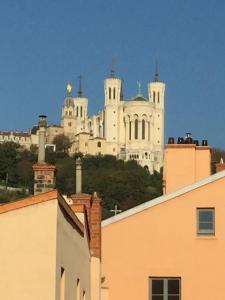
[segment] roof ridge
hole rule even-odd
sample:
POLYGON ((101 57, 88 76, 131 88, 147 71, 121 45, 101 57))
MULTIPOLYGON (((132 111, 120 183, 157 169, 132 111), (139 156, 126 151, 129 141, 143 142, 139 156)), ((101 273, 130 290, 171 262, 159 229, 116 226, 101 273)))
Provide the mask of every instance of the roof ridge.
POLYGON ((184 194, 208 184, 225 177, 225 170, 220 172, 219 172, 209 176, 199 181, 193 183, 168 194, 163 195, 154 199, 148 201, 132 208, 125 211, 103 221, 102 222, 102 227, 104 227, 118 221, 136 214, 156 205, 160 204, 173 199, 183 194, 184 194))

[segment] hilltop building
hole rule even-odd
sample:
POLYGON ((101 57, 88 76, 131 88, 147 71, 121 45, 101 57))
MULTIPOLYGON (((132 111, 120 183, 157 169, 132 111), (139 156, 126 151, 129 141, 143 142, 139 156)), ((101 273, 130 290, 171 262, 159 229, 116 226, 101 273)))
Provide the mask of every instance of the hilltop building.
MULTIPOLYGON (((152 173, 156 170, 159 171, 163 164, 164 132, 164 106, 165 84, 159 78, 158 70, 156 68, 154 80, 148 83, 148 96, 146 99, 141 92, 141 85, 138 81, 138 93, 133 99, 125 99, 123 92, 123 81, 116 76, 113 68, 109 77, 104 80, 104 93, 105 97, 103 110, 92 116, 88 116, 88 99, 83 94, 81 76, 79 82, 78 95, 74 97, 72 94, 72 87, 69 83, 67 86, 67 94, 63 105, 60 125, 49 125, 46 130, 46 145, 51 147, 55 136, 60 134, 64 134, 69 137, 71 143, 69 150, 70 154, 79 153, 95 155, 101 154, 103 155, 107 154, 114 155, 119 159, 130 160, 135 160, 142 166, 146 168, 152 173)), ((34 126, 29 132, 0 132, 0 143, 8 141, 12 141, 17 143, 24 148, 30 149, 31 145, 38 145, 39 126, 34 126)))
POLYGON ((164 195, 135 207, 119 214, 102 222, 102 273, 104 280, 104 285, 102 291, 102 300, 116 300, 121 299, 140 300, 171 299, 182 300, 196 299, 200 300, 225 299, 224 276, 225 216, 225 165, 222 161, 217 167, 218 174, 210 175, 210 155, 211 149, 205 140, 200 146, 191 139, 184 142, 180 140, 176 144, 173 138, 166 147, 164 166, 164 195))
POLYGON ((123 93, 123 84, 122 80, 116 77, 113 69, 110 76, 104 82, 104 92, 105 96, 104 103, 104 109, 96 115, 88 116, 88 98, 84 97, 82 89, 82 83, 80 78, 78 95, 73 98, 72 91, 72 87, 69 83, 67 87, 67 93, 62 110, 61 125, 65 134, 70 138, 71 142, 70 153, 82 152, 84 154, 109 154, 114 155, 121 159, 128 160, 135 160, 144 167, 148 168, 151 173, 155 170, 159 171, 163 163, 164 131, 164 104, 165 84, 159 80, 158 70, 156 70, 154 80, 148 84, 148 97, 146 98, 142 95, 140 82, 138 93, 134 98, 125 100, 123 93))
POLYGON ((21 146, 26 149, 30 149, 31 145, 33 144, 33 145, 37 144, 37 139, 36 135, 32 134, 30 131, 26 132, 22 131, 0 131, 0 143, 9 142, 13 142, 17 143, 21 146))

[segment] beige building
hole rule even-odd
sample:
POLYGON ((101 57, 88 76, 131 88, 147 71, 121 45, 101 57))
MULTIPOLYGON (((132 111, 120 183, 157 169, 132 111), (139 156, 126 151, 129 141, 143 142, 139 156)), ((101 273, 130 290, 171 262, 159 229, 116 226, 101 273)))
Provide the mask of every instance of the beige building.
POLYGON ((30 149, 30 147, 35 141, 35 139, 31 133, 32 132, 28 132, 6 131, 0 131, 0 143, 9 142, 14 142, 26 149, 30 149))
POLYGON ((2 274, 0 282, 0 287, 1 299, 8 300, 44 299, 67 300, 79 299, 94 300, 99 300, 100 286, 100 249, 99 245, 100 241, 100 200, 95 196, 86 196, 86 201, 90 203, 88 208, 81 203, 82 195, 74 196, 71 205, 68 205, 64 198, 55 190, 7 204, 0 205, 0 229, 1 239, 5 242, 0 243, 0 263, 2 274), (79 204, 76 203, 76 196, 79 204))
POLYGON ((147 168, 152 172, 155 170, 159 171, 163 163, 164 131, 164 104, 165 84, 159 80, 158 71, 156 70, 154 80, 148 84, 148 96, 146 99, 141 92, 141 84, 138 82, 138 93, 134 98, 125 100, 123 94, 122 80, 116 77, 114 71, 112 70, 110 77, 104 80, 104 92, 105 96, 104 103, 104 109, 96 115, 88 116, 88 98, 84 97, 80 81, 78 94, 77 98, 72 95, 72 88, 69 83, 67 90, 68 94, 64 101, 62 112, 61 122, 64 132, 70 139, 72 145, 70 151, 71 153, 82 152, 85 154, 110 154, 125 160, 135 160, 142 166, 147 168))
POLYGON ((225 163, 217 164, 217 170, 222 171, 210 176, 210 149, 205 142, 202 147, 192 143, 186 144, 173 143, 166 146, 164 182, 166 193, 162 196, 121 213, 102 222, 102 269, 104 280, 104 285, 102 291, 102 300, 121 300, 125 299, 134 300, 182 300, 218 300, 225 299, 224 275, 225 223, 225 207, 224 203, 225 195, 225 163))

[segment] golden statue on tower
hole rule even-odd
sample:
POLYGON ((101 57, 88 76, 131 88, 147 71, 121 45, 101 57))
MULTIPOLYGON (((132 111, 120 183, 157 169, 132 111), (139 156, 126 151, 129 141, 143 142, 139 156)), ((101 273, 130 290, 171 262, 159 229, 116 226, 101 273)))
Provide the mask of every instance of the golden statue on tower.
POLYGON ((68 96, 71 96, 72 90, 73 88, 71 84, 69 82, 67 85, 67 92, 68 96))

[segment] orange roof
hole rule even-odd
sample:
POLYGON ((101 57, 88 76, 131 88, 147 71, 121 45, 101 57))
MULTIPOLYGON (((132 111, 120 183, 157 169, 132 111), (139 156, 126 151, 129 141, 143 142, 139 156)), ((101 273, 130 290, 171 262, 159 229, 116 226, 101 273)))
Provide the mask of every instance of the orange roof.
POLYGON ((0 214, 6 213, 14 210, 24 208, 28 206, 37 204, 52 200, 58 200, 58 203, 63 212, 64 216, 67 220, 72 226, 75 229, 83 236, 84 234, 84 227, 83 225, 70 207, 66 202, 60 193, 56 190, 53 190, 48 192, 29 197, 12 202, 0 205, 0 214))

